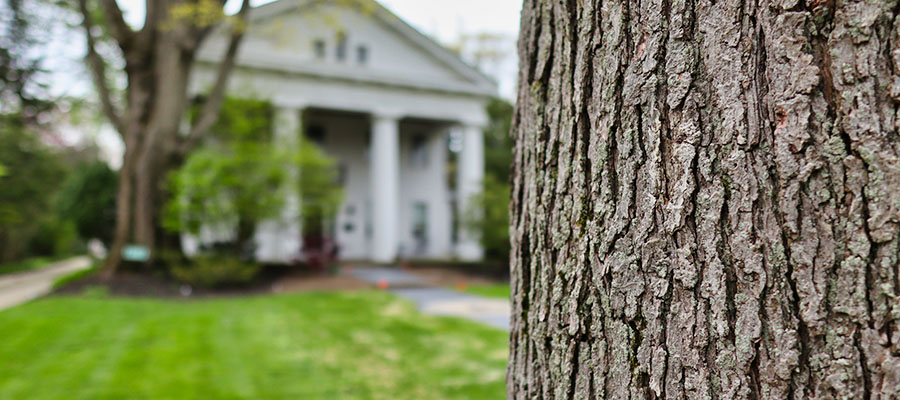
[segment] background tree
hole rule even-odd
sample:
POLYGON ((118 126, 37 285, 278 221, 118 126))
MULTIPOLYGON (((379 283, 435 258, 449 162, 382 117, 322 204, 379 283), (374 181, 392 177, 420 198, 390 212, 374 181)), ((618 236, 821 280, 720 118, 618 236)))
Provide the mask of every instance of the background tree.
POLYGON ((29 255, 52 255, 53 249, 45 252, 46 246, 38 246, 38 252, 47 254, 29 254, 32 239, 42 233, 45 239, 52 236, 57 227, 52 225, 59 221, 47 221, 55 216, 53 203, 59 182, 66 176, 67 169, 58 156, 39 141, 33 130, 28 129, 18 115, 10 116, 0 115, 0 164, 6 166, 7 174, 0 179, 0 240, 0 263, 17 260, 29 255))
MULTIPOLYGON (((236 15, 226 16, 223 10, 227 0, 159 0, 146 2, 145 18, 141 27, 136 29, 127 24, 115 0, 77 0, 87 41, 86 61, 91 71, 103 112, 121 136, 125 147, 118 188, 116 227, 113 243, 102 276, 108 277, 115 273, 121 261, 121 250, 127 242, 143 245, 152 251, 164 233, 161 227, 160 209, 164 202, 163 181, 169 170, 178 166, 216 122, 238 49, 245 32, 247 15, 250 9, 249 0, 241 0, 240 10, 236 15), (197 51, 205 38, 218 30, 230 38, 214 81, 190 127, 181 131, 185 110, 189 109, 188 86, 197 51), (121 100, 110 83, 115 77, 103 55, 106 42, 111 42, 122 62, 126 87, 121 100)), ((335 0, 367 10, 373 8, 367 0, 335 0)), ((311 1, 294 12, 311 12, 328 2, 311 1)))
POLYGON ((510 399, 668 398, 717 399, 895 398, 900 396, 900 248, 900 134, 897 111, 900 104, 900 17, 895 2, 747 2, 736 0, 685 2, 676 0, 551 2, 526 0, 522 14, 520 88, 513 130, 515 138, 511 211, 513 305, 508 389, 510 399))
POLYGON ((97 2, 77 0, 87 43, 86 61, 90 68, 104 114, 121 136, 126 148, 119 176, 115 235, 103 274, 106 278, 113 274, 121 261, 121 251, 126 243, 133 242, 153 249, 156 243, 158 210, 161 200, 161 180, 174 161, 185 154, 214 123, 244 30, 244 21, 249 10, 249 0, 243 0, 239 13, 233 18, 227 18, 223 11, 224 1, 206 0, 162 0, 146 2, 145 18, 142 27, 134 29, 126 23, 116 0, 101 0, 97 2), (188 132, 179 131, 188 105, 187 93, 190 74, 200 43, 215 29, 230 30, 230 42, 224 55, 214 84, 188 132), (98 43, 107 38, 112 39, 124 62, 124 73, 127 84, 123 99, 119 99, 110 87, 106 61, 100 55, 98 43))
POLYGON ((47 92, 47 87, 43 65, 45 53, 41 47, 50 39, 48 26, 54 22, 51 16, 57 10, 48 2, 42 1, 4 0, 0 5, 0 113, 8 115, 16 115, 29 125, 38 123, 38 116, 52 109, 54 104, 47 92))
POLYGON ((485 175, 482 192, 478 194, 472 208, 466 211, 463 222, 466 229, 473 229, 479 232, 480 241, 485 251, 485 258, 504 264, 509 262, 509 213, 510 167, 512 156, 512 139, 509 134, 513 110, 512 104, 500 98, 491 100, 487 107, 489 123, 484 132, 485 148, 485 175))

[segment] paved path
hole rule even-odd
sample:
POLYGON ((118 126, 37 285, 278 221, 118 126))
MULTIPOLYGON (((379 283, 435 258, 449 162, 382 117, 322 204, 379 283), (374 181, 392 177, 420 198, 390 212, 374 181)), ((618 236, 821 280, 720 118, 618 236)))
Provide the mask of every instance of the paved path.
POLYGON ((0 310, 7 309, 42 296, 50 292, 53 284, 57 279, 77 271, 89 268, 91 264, 89 257, 83 256, 69 259, 55 263, 55 265, 49 266, 32 271, 0 276, 0 310))
POLYGON ((418 277, 403 270, 381 267, 356 267, 342 269, 342 274, 349 275, 373 284, 386 283, 391 292, 416 304, 417 308, 424 313, 434 315, 459 317, 487 324, 505 330, 509 330, 509 322, 510 306, 508 300, 473 295, 438 287, 430 287, 418 277))

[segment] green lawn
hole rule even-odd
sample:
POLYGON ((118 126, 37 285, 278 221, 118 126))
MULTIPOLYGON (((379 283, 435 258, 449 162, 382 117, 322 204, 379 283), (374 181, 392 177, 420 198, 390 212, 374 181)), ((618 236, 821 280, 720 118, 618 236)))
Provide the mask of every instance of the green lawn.
POLYGON ((453 399, 503 399, 508 333, 458 319, 429 317, 417 313, 409 303, 380 292, 287 295, 190 301, 105 298, 95 290, 93 296, 49 298, 0 312, 0 399, 453 399))
POLYGON ((475 285, 466 288, 465 292, 477 295, 489 297, 499 297, 508 299, 510 296, 510 285, 508 284, 475 285))
POLYGON ((54 262, 59 260, 59 258, 43 257, 32 257, 34 258, 29 258, 19 261, 1 264, 0 265, 0 275, 15 273, 39 269, 52 265, 54 262))

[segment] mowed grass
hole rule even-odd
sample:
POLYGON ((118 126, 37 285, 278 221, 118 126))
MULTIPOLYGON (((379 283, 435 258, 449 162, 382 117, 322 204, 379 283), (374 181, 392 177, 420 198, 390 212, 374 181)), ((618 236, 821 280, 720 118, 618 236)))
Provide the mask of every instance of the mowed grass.
POLYGON ((421 315, 408 303, 381 292, 321 293, 189 301, 107 298, 101 296, 53 297, 0 312, 0 399, 460 399, 504 399, 505 366, 507 357, 507 333, 467 321, 421 315))

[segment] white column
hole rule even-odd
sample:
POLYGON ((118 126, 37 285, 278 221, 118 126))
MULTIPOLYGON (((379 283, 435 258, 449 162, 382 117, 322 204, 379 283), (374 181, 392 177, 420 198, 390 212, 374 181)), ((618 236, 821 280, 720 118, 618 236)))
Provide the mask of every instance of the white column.
POLYGON ((394 262, 398 253, 399 195, 399 124, 397 116, 387 115, 372 115, 372 132, 370 152, 370 194, 372 201, 372 226, 373 230, 371 259, 376 262, 385 263, 394 262))
MULTIPOLYGON (((484 168, 484 142, 482 129, 478 126, 467 124, 462 126, 463 148, 458 158, 457 201, 457 216, 461 219, 473 212, 480 212, 473 200, 473 196, 480 194, 483 188, 484 168)), ((483 249, 480 243, 480 233, 466 229, 465 224, 460 224, 457 246, 457 255, 460 259, 468 261, 480 261, 483 257, 483 249)))
MULTIPOLYGON (((256 255, 260 261, 280 263, 289 263, 298 259, 301 254, 301 230, 299 214, 300 210, 299 199, 296 191, 290 190, 285 207, 280 218, 265 221, 258 226, 254 236, 257 247, 256 255)), ((275 110, 273 125, 273 142, 277 145, 286 148, 293 148, 299 145, 299 137, 302 125, 302 109, 293 107, 280 107, 275 110)), ((290 184, 295 189, 295 184, 296 171, 291 171, 291 180, 290 184)))

